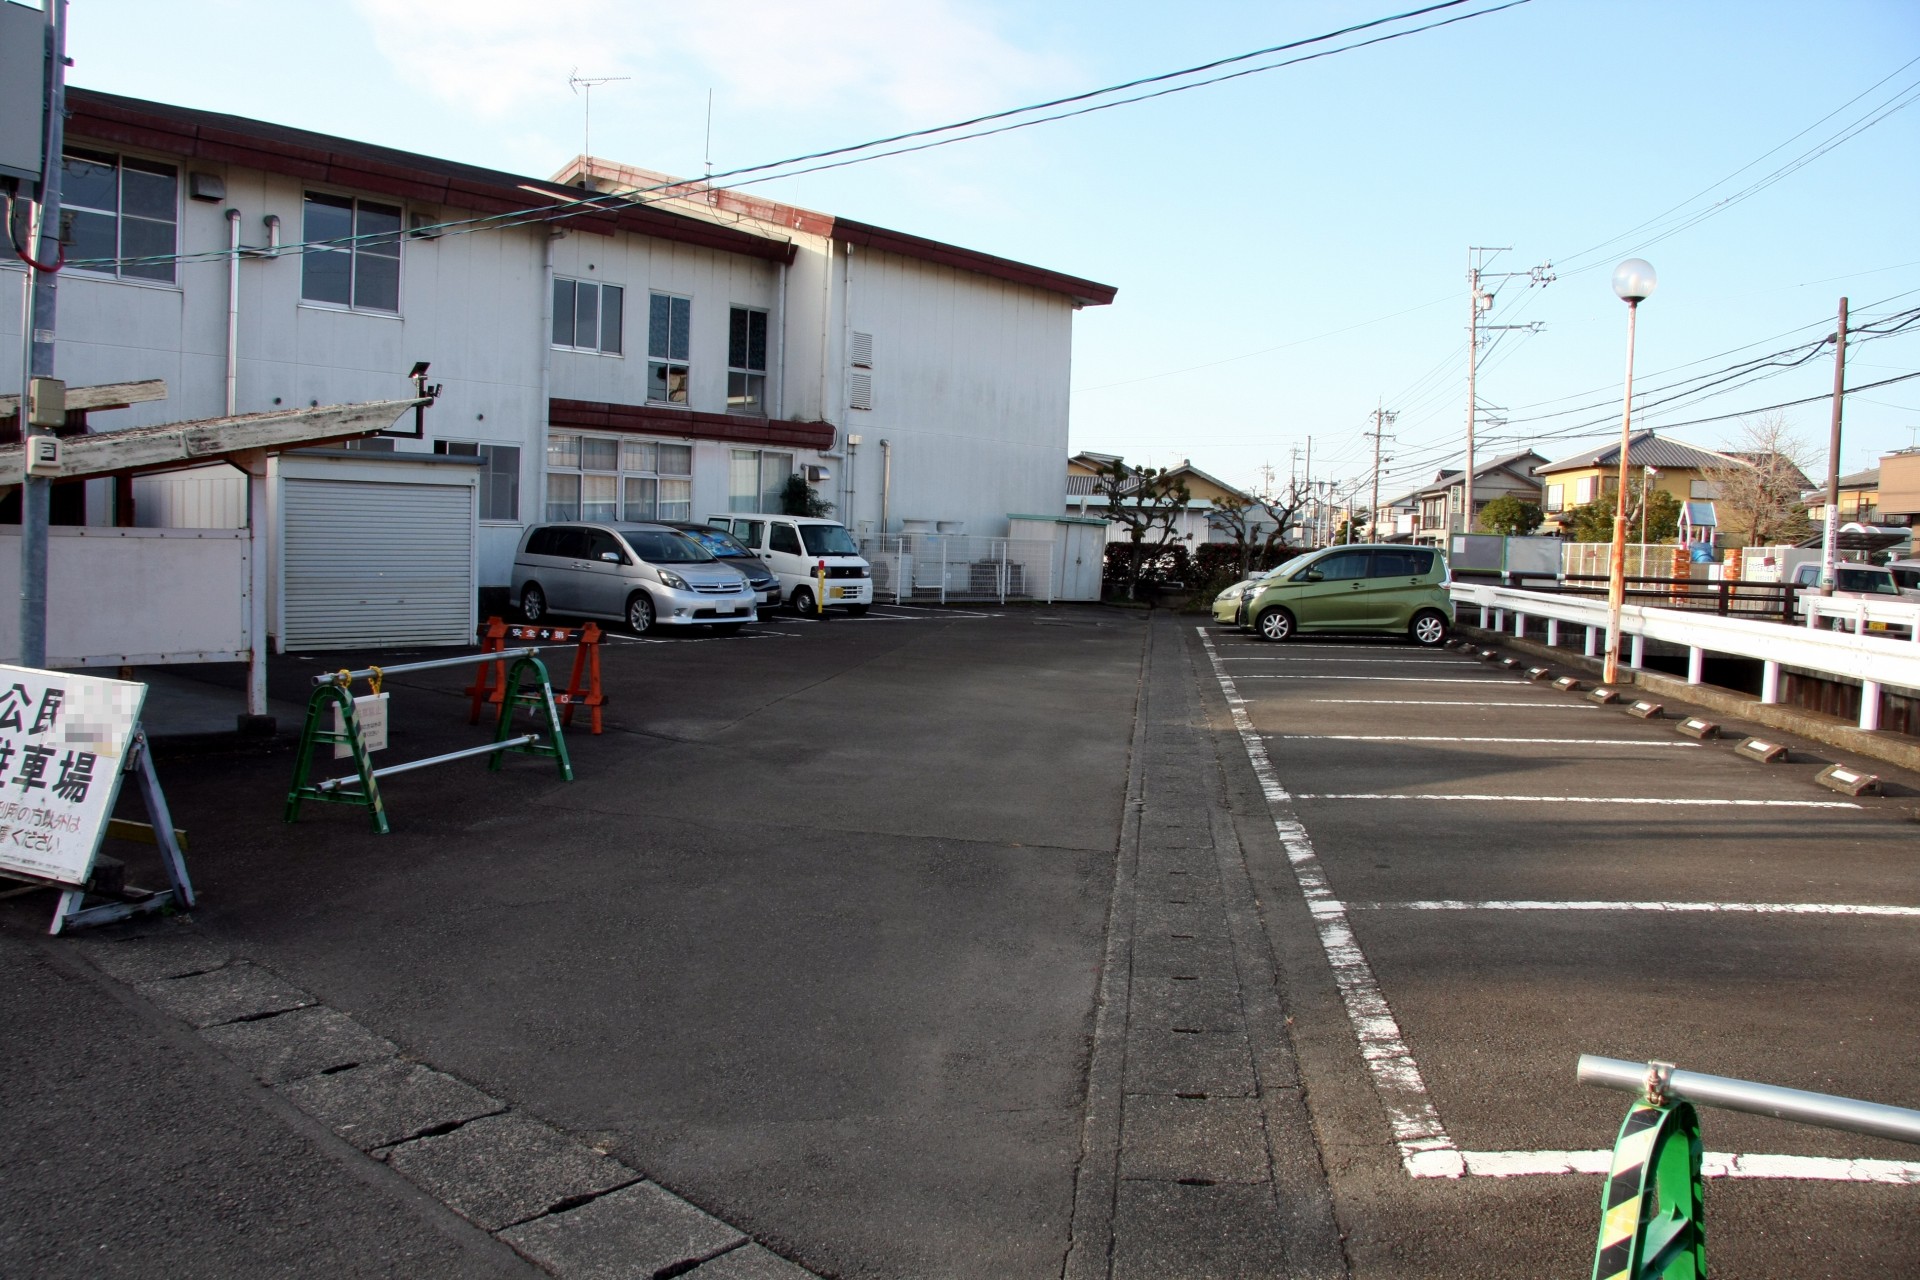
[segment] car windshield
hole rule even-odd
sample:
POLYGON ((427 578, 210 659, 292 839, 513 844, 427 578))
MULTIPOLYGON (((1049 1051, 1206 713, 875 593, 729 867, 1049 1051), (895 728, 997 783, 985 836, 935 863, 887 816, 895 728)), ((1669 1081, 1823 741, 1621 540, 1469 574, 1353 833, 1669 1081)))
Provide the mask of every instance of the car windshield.
POLYGON ((819 525, 800 525, 800 532, 807 554, 817 556, 833 555, 840 556, 857 556, 859 552, 854 540, 845 528, 836 524, 819 525))
POLYGON ((1259 576, 1259 580, 1274 580, 1285 576, 1302 565, 1316 553, 1308 552, 1291 558, 1274 568, 1259 576))
POLYGON ((1880 571, 1842 568, 1837 571, 1838 590, 1868 594, 1898 595, 1898 589, 1889 575, 1880 571))
POLYGON ((710 526, 703 526, 680 531, 691 538, 717 558, 731 558, 748 557, 752 554, 728 533, 710 526))
POLYGON ((710 563, 716 558, 691 538, 678 532, 665 529, 622 529, 620 533, 639 559, 648 563, 710 563))

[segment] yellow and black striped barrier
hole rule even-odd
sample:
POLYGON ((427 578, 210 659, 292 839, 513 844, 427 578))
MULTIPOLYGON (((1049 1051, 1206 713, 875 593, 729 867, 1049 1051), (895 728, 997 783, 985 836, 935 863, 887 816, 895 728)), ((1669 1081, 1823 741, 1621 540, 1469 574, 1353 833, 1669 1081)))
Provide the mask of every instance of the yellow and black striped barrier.
POLYGON ((1649 1071, 1646 1099, 1635 1101, 1621 1125, 1602 1197, 1602 1216, 1592 1280, 1704 1280, 1706 1273, 1701 1139, 1697 1114, 1689 1101, 1666 1098, 1664 1074, 1656 1067, 1649 1071))

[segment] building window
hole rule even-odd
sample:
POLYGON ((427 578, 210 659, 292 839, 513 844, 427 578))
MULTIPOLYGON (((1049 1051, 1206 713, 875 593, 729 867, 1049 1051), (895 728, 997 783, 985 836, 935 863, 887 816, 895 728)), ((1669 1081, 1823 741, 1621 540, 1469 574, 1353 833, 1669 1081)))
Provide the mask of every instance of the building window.
POLYGON ((728 390, 728 412, 766 416, 767 327, 769 314, 764 310, 736 307, 731 309, 730 322, 728 390))
POLYGON ((624 289, 619 286, 557 278, 554 282, 552 345, 559 348, 615 355, 622 353, 624 289))
POLYGON ((776 512, 780 510, 780 497, 789 477, 794 473, 794 455, 787 452, 736 449, 731 451, 729 475, 729 510, 737 512, 776 512))
POLYGON ((396 207, 340 196, 308 192, 304 200, 302 297, 306 300, 356 309, 398 312, 400 252, 402 211, 396 207))
POLYGON ((547 520, 633 521, 691 520, 691 490, 692 450, 689 444, 615 437, 553 433, 548 438, 547 520))
POLYGON ((115 154, 76 149, 65 151, 62 169, 62 208, 72 214, 71 239, 66 252, 75 269, 117 277, 173 283, 177 228, 177 171, 173 166, 115 154))
POLYGON ((1576 505, 1584 505, 1595 500, 1595 477, 1590 476, 1578 478, 1575 482, 1575 495, 1574 500, 1576 505))
POLYGON ((1555 513, 1562 511, 1564 507, 1564 484, 1548 484, 1545 490, 1545 511, 1555 513))
POLYGON ((458 441, 436 440, 433 452, 443 455, 477 457, 482 460, 479 478, 479 518, 484 521, 519 521, 520 446, 497 445, 458 441))
POLYGON ((649 298, 648 371, 648 400, 655 402, 685 405, 689 403, 690 313, 690 298, 662 293, 652 293, 649 298))

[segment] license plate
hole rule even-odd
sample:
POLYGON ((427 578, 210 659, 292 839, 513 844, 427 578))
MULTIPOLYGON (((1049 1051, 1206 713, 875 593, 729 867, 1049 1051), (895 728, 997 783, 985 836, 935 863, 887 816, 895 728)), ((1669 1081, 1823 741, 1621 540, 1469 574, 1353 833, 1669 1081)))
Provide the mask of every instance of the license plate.
POLYGON ((846 588, 836 587, 830 589, 830 598, 835 599, 840 599, 845 597, 847 593, 846 588))
POLYGON ((730 604, 717 606, 716 612, 720 614, 732 614, 736 612, 736 606, 730 604))
POLYGON ((1871 631, 1877 631, 1882 632, 1890 630, 1891 624, 1880 622, 1868 622, 1868 629, 1871 631))

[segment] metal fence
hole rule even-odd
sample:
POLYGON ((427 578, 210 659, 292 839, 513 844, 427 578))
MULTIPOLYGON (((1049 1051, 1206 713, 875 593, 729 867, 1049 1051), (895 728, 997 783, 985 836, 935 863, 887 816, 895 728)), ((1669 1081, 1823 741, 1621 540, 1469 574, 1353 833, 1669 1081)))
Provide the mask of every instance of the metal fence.
POLYGON ((948 534, 888 534, 863 536, 860 540, 861 553, 872 566, 875 600, 897 603, 924 602, 1006 602, 1010 600, 1052 601, 1055 597, 1054 564, 1057 549, 1052 541, 948 534))

